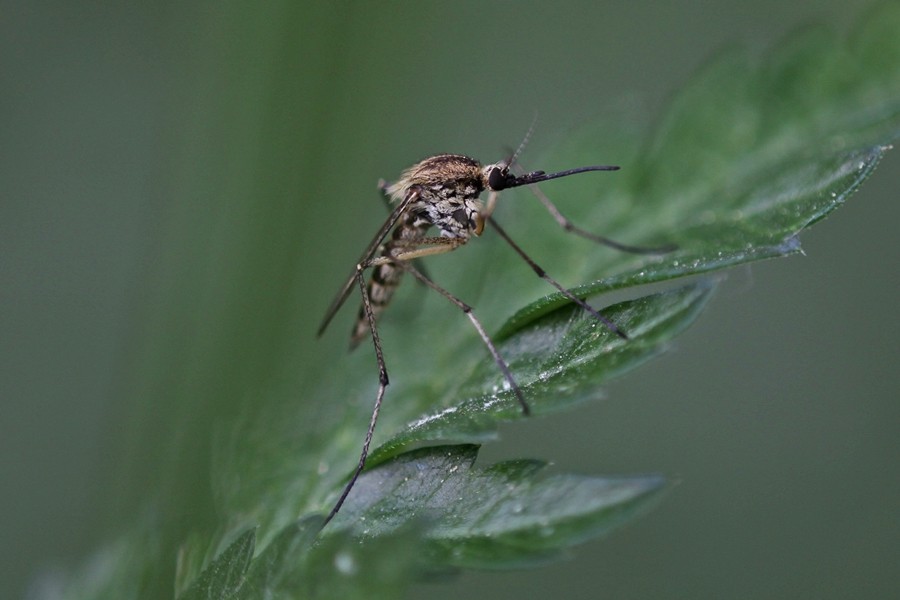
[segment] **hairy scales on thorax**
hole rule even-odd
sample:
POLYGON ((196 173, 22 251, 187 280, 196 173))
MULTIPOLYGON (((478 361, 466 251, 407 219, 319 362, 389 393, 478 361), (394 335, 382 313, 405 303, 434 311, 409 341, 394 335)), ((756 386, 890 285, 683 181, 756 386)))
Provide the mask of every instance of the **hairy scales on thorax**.
MULTIPOLYGON (((381 247, 378 257, 394 257, 397 250, 408 249, 426 237, 426 232, 434 225, 441 237, 458 239, 463 244, 473 235, 480 235, 484 227, 483 205, 478 198, 487 186, 486 170, 477 160, 461 155, 442 154, 428 158, 407 169, 396 182, 384 189, 394 202, 400 202, 414 191, 419 197, 410 204, 394 229, 389 240, 381 247)), ((403 268, 394 262, 386 262, 375 267, 367 285, 373 314, 377 318, 389 303, 402 277, 403 268)), ((370 333, 364 306, 360 307, 351 337, 351 349, 370 333)))
POLYGON ((394 202, 401 201, 413 188, 419 192, 419 199, 408 208, 410 212, 418 217, 418 223, 436 226, 443 237, 469 238, 471 234, 480 235, 483 224, 481 213, 483 207, 478 198, 486 186, 484 169, 478 161, 465 156, 445 154, 425 159, 405 171, 397 182, 386 189, 394 202))

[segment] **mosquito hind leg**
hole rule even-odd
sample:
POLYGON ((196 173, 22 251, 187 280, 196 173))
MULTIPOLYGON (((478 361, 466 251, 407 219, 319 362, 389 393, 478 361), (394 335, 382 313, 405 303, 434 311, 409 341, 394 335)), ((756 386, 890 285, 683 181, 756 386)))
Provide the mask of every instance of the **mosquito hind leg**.
POLYGON ((386 389, 389 384, 389 380, 380 340, 364 275, 367 265, 360 264, 357 268, 356 278, 361 291, 364 310, 369 324, 379 373, 379 386, 375 402, 364 442, 357 466, 349 481, 345 486, 339 498, 324 521, 322 527, 329 523, 341 508, 364 468, 380 410, 386 389))

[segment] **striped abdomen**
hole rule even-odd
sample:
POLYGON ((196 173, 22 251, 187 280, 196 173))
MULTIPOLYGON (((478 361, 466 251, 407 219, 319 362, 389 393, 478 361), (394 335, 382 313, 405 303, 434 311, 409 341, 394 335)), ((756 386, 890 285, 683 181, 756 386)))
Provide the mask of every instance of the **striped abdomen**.
MULTIPOLYGON (((387 306, 399 284, 404 271, 403 268, 391 263, 387 263, 373 267, 371 276, 367 285, 367 289, 373 316, 376 320, 387 306)), ((393 250, 400 246, 408 247, 408 244, 403 244, 398 240, 406 240, 422 238, 430 224, 414 224, 415 219, 408 217, 393 230, 391 238, 385 245, 380 257, 391 256, 393 250)), ((354 349, 362 339, 370 336, 370 328, 366 314, 364 305, 360 305, 356 322, 351 335, 350 348, 354 349)))

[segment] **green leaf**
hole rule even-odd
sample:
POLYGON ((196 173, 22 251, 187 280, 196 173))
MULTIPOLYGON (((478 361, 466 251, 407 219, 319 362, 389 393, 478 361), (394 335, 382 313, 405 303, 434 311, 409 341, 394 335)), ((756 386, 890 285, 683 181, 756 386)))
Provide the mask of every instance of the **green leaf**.
MULTIPOLYGON (((600 280, 576 287, 571 290, 582 297, 648 283, 654 283, 685 276, 706 273, 752 261, 789 255, 801 252, 798 233, 836 209, 869 177, 887 149, 879 145, 837 156, 822 157, 818 162, 803 158, 786 160, 756 177, 753 184, 744 186, 741 191, 712 193, 708 198, 711 204, 700 207, 703 211, 700 219, 694 218, 695 210, 686 211, 684 222, 675 227, 670 238, 678 244, 678 250, 655 262, 637 265, 600 280), (730 203, 719 201, 719 197, 730 198, 730 203)), ((502 339, 552 309, 569 302, 562 294, 554 294, 522 308, 506 322, 497 336, 502 339)))
MULTIPOLYGON (((295 598, 329 600, 333 598, 367 600, 374 598, 400 598, 419 569, 418 555, 421 547, 421 534, 415 526, 395 530, 387 534, 361 543, 359 539, 348 532, 321 539, 302 556, 302 562, 283 562, 280 570, 290 574, 283 585, 272 588, 265 588, 265 593, 284 592, 286 597, 295 598)), ((264 597, 263 594, 247 594, 246 599, 264 597)))
MULTIPOLYGON (((579 307, 569 304, 559 307, 506 339, 498 348, 507 361, 536 415, 551 413, 598 396, 598 386, 609 379, 632 369, 664 350, 667 342, 690 324, 705 304, 713 288, 709 282, 702 282, 675 290, 620 303, 604 311, 604 316, 629 332, 629 340, 622 340, 579 307)), ((371 453, 372 465, 417 442, 444 440, 475 442, 492 439, 500 422, 523 417, 517 400, 492 361, 483 361, 448 394, 453 403, 432 413, 425 412, 371 453)), ((398 410, 412 413, 427 409, 413 399, 398 410)))
MULTIPOLYGON (((540 165, 548 170, 585 163, 608 138, 621 145, 608 153, 624 157, 622 175, 580 176, 553 182, 553 196, 583 199, 563 207, 576 222, 632 244, 677 244, 676 252, 649 258, 593 248, 553 230, 538 203, 501 199, 499 220, 514 219, 514 226, 506 227, 553 276, 564 281, 590 281, 572 289, 580 297, 719 270, 730 266, 801 252, 798 234, 839 207, 869 176, 900 131, 900 93, 900 65, 888 70, 859 59, 860 49, 836 43, 832 33, 812 29, 791 39, 759 65, 745 53, 734 52, 709 65, 681 92, 649 142, 607 126, 581 131, 540 165), (576 248, 574 259, 550 264, 544 256, 560 256, 560 242, 576 248), (504 211, 503 203, 516 202, 515 212, 504 211)), ((479 353, 477 338, 462 325, 449 329, 441 319, 435 324, 418 320, 414 331, 383 331, 392 380, 371 458, 375 464, 416 443, 437 441, 480 442, 493 438, 498 422, 519 417, 510 393, 502 394, 503 381, 491 362, 480 357, 466 364, 460 357, 479 353), (390 338, 401 348, 428 348, 428 353, 405 354, 398 368, 391 361, 390 338), (439 347, 425 342, 428 338, 443 340, 439 347)), ((545 332, 539 319, 570 303, 562 294, 545 295, 543 282, 527 276, 528 271, 512 253, 498 247, 484 271, 506 275, 490 278, 490 295, 473 304, 478 316, 501 314, 506 297, 536 297, 508 319, 496 336, 518 379, 531 393, 538 414, 578 403, 607 378, 641 362, 640 349, 652 356, 696 316, 687 307, 684 320, 665 330, 648 345, 630 350, 602 334, 585 338, 585 330, 573 331, 571 340, 591 339, 598 356, 592 360, 590 343, 562 355, 554 341, 556 322, 545 332), (559 360, 579 367, 566 370, 546 388, 535 385, 535 375, 559 360), (545 353, 519 357, 517 333, 544 345, 545 353)), ((895 9, 885 8, 863 25, 879 35, 888 35, 881 22, 896 20, 895 9)), ((347 474, 356 458, 351 444, 333 444, 346 458, 325 461, 330 468, 343 462, 347 474)), ((607 313, 628 332, 645 327, 640 315, 633 321, 621 321, 622 304, 607 313)), ((861 34, 868 44, 882 48, 888 41, 861 34)), ((460 280, 446 286, 452 291, 473 287, 460 280)), ((347 368, 373 369, 354 361, 347 368)))
POLYGON ((406 588, 411 578, 410 573, 416 564, 414 558, 420 534, 413 526, 398 527, 370 543, 359 546, 348 533, 330 535, 328 539, 316 542, 323 523, 321 517, 310 517, 286 526, 254 559, 255 531, 251 529, 242 533, 203 570, 187 591, 178 596, 179 600, 246 600, 275 597, 314 599, 396 597, 406 588))
MULTIPOLYGON (((138 393, 153 411, 168 406, 178 427, 159 493, 167 527, 164 550, 144 553, 132 538, 109 568, 91 571, 111 586, 126 574, 167 573, 177 543, 183 549, 182 598, 343 597, 396 596, 422 564, 429 570, 521 566, 552 557, 627 520, 655 499, 664 485, 659 477, 608 478, 544 473, 542 462, 514 461, 474 469, 475 445, 494 437, 499 423, 522 418, 514 397, 465 317, 443 299, 406 285, 380 323, 391 378, 367 469, 336 519, 319 535, 321 517, 332 505, 355 466, 378 384, 370 347, 345 356, 328 340, 310 350, 290 347, 294 332, 282 282, 296 276, 297 236, 291 228, 295 196, 278 206, 246 181, 213 189, 240 188, 247 195, 225 198, 239 208, 205 232, 204 250, 221 243, 224 252, 183 252, 180 245, 166 250, 161 271, 178 273, 185 288, 162 286, 148 305, 179 304, 183 313, 153 315, 138 393), (257 304, 257 294, 270 303, 260 309, 275 314, 264 336, 245 310, 257 304), (189 506, 188 491, 210 478, 213 497, 189 506), (190 470, 206 465, 195 450, 211 444, 211 473, 190 470), (185 513, 200 521, 193 534, 180 529, 185 513), (196 254, 211 262, 185 266, 186 257, 196 254), (296 373, 303 359, 303 381, 282 374, 296 373), (226 548, 208 561, 209 548, 226 548)), ((563 233, 525 189, 503 194, 494 217, 550 275, 599 308, 598 294, 615 290, 625 298, 602 311, 631 336, 624 342, 546 285, 490 231, 466 248, 427 262, 435 279, 469 304, 494 337, 537 416, 560 411, 601 395, 600 385, 661 353, 699 314, 715 285, 702 280, 652 294, 635 286, 706 274, 739 264, 798 253, 800 233, 839 207, 865 181, 900 132, 900 8, 893 2, 870 13, 847 41, 824 29, 797 33, 763 59, 736 50, 708 65, 682 90, 652 132, 632 116, 616 114, 577 132, 528 168, 552 170, 611 160, 623 166, 618 173, 580 175, 547 183, 542 188, 577 225, 631 245, 677 244, 675 252, 656 256, 622 254, 563 233)), ((93 577, 75 577, 63 597, 89 597, 79 590, 115 590, 93 577)), ((184 248, 198 244, 193 225, 208 217, 180 212, 184 248)), ((352 308, 337 316, 349 326, 352 308)), ((323 163, 318 146, 307 153, 323 163)))
POLYGON ((255 529, 248 529, 240 535, 200 573, 193 583, 178 599, 183 600, 227 600, 233 598, 243 584, 254 551, 256 538, 255 529))
MULTIPOLYGON (((839 43, 831 33, 811 31, 792 38, 763 62, 736 51, 708 66, 679 95, 655 132, 642 135, 622 118, 616 124, 585 128, 557 148, 538 165, 548 170, 593 162, 599 154, 620 157, 621 173, 582 175, 545 184, 544 189, 576 223, 630 244, 677 244, 678 250, 658 257, 618 253, 563 234, 524 189, 502 197, 495 217, 550 274, 582 296, 627 289, 633 298, 607 308, 603 313, 630 334, 630 342, 621 341, 559 294, 547 294, 547 286, 488 230, 478 244, 491 261, 465 262, 466 248, 427 264, 436 280, 468 302, 488 328, 513 312, 494 338, 537 415, 549 414, 601 395, 599 385, 660 353, 697 317, 714 285, 706 281, 643 297, 632 287, 715 271, 731 266, 800 252, 799 233, 840 206, 865 181, 900 130, 900 97, 887 91, 899 89, 900 65, 891 70, 860 62, 861 49, 839 43)), ((370 349, 363 349, 309 378, 306 389, 316 412, 289 399, 248 415, 221 438, 217 497, 224 512, 261 525, 262 546, 295 515, 329 510, 354 467, 378 383, 370 349)), ((418 444, 481 443, 494 437, 500 422, 521 418, 515 399, 464 317, 442 299, 423 294, 413 299, 398 297, 380 325, 391 379, 369 459, 369 469, 390 469, 430 454, 403 454, 418 444)), ((493 564, 488 552, 469 554, 460 534, 433 556, 453 566, 453 548, 467 557, 467 566, 493 564)), ((401 504, 376 495, 401 523, 411 519, 401 504)), ((864 26, 887 36, 880 23, 895 13, 871 18, 864 26)), ((496 563, 515 564, 514 550, 505 546, 496 563)), ((355 488, 348 501, 351 507, 365 493, 355 488)), ((528 561, 534 551, 523 548, 519 560, 528 561)), ((555 551, 572 542, 561 537, 555 551)), ((550 510, 547 519, 563 518, 550 510)))
POLYGON ((299 568, 303 560, 309 553, 316 536, 321 528, 322 518, 312 517, 302 521, 296 522, 286 527, 272 540, 261 554, 254 559, 246 578, 235 598, 248 598, 262 597, 273 592, 302 584, 303 578, 299 568))
POLYGON ((282 597, 326 600, 332 598, 355 599, 399 597, 408 585, 416 563, 414 559, 418 546, 419 532, 411 527, 401 528, 361 546, 348 534, 331 535, 328 539, 317 541, 316 537, 322 525, 322 518, 312 517, 295 523, 285 528, 254 561, 239 592, 233 597, 237 600, 270 597, 282 597))
POLYGON ((473 467, 479 448, 473 444, 427 448, 404 454, 365 473, 360 479, 353 494, 329 527, 328 535, 345 528, 351 529, 364 540, 381 537, 413 522, 420 522, 424 544, 420 558, 428 566, 444 569, 448 566, 505 568, 530 565, 557 555, 561 549, 608 532, 648 506, 665 486, 661 476, 640 476, 609 478, 545 473, 546 465, 538 461, 519 460, 499 463, 487 468, 473 467))

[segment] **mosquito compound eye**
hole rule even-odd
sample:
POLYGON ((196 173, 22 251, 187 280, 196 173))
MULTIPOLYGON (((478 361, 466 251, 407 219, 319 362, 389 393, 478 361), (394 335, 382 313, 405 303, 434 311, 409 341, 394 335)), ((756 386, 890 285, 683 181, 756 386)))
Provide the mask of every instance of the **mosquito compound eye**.
POLYGON ((507 178, 505 170, 495 167, 489 172, 488 183, 491 189, 495 191, 499 191, 506 188, 507 178))

